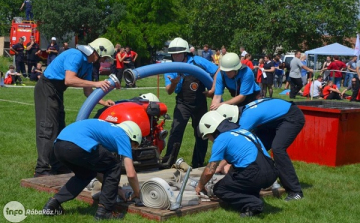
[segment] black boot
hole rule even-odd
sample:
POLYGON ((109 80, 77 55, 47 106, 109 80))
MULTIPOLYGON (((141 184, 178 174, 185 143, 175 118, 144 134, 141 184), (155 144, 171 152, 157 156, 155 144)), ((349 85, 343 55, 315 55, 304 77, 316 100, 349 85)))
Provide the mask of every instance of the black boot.
POLYGON ((49 198, 48 202, 46 204, 43 208, 43 215, 49 216, 60 215, 64 214, 64 211, 60 203, 54 198, 49 198))
POLYGON ((121 219, 125 216, 121 213, 113 213, 113 212, 108 210, 103 206, 101 206, 99 205, 95 215, 95 220, 113 219, 121 219))

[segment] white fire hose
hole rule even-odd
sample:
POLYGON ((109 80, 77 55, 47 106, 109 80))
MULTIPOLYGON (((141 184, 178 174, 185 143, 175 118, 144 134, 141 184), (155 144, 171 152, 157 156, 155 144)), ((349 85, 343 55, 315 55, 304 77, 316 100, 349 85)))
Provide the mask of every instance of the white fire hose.
POLYGON ((141 188, 141 196, 140 198, 144 205, 148 207, 165 210, 170 208, 171 204, 172 203, 176 202, 176 198, 170 186, 166 181, 161 178, 156 177, 144 182, 141 188))

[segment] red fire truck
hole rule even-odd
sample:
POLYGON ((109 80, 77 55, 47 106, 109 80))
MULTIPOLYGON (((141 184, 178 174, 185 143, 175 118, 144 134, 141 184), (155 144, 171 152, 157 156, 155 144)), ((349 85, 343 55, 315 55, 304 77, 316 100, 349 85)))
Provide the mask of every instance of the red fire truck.
MULTIPOLYGON (((41 50, 41 54, 39 55, 41 60, 46 61, 48 54, 47 56, 46 50, 48 46, 50 43, 50 39, 48 39, 43 35, 42 35, 38 29, 38 23, 34 21, 26 21, 24 20, 20 17, 15 17, 12 22, 10 33, 10 46, 14 45, 14 44, 18 43, 20 37, 24 37, 24 46, 26 49, 26 45, 30 42, 30 37, 33 36, 35 37, 35 41, 39 44, 41 50)), ((75 36, 68 42, 70 48, 74 48, 76 46, 77 40, 76 36, 75 36)), ((60 41, 56 41, 60 48, 62 46, 62 42, 60 41)), ((11 55, 15 55, 14 51, 9 50, 11 55)))

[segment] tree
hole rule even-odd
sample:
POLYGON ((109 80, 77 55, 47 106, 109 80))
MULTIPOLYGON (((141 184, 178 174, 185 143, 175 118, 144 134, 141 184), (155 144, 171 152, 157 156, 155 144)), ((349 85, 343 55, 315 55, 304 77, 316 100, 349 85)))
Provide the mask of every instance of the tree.
POLYGON ((25 15, 24 11, 19 11, 20 8, 23 2, 22 0, 10 0, 12 1, 6 0, 0 0, 0 16, 1 20, 0 29, 0 36, 9 36, 10 32, 11 23, 14 17, 24 17, 25 15))
POLYGON ((159 0, 134 0, 130 1, 126 0, 118 0, 116 4, 125 5, 125 16, 120 21, 119 19, 115 20, 113 19, 106 32, 105 37, 107 37, 115 42, 119 42, 123 46, 127 45, 133 48, 139 55, 139 57, 149 57, 153 51, 163 48, 166 41, 175 37, 180 34, 183 26, 177 22, 181 17, 179 14, 180 7, 176 0, 169 0, 165 1, 159 0))
POLYGON ((114 1, 108 0, 89 0, 85 1, 79 0, 55 1, 43 0, 37 0, 33 7, 34 16, 39 22, 40 20, 39 30, 48 38, 55 36, 63 40, 67 40, 75 34, 80 36, 79 42, 84 44, 89 42, 101 35, 105 32, 107 19, 111 12, 111 7, 114 1))

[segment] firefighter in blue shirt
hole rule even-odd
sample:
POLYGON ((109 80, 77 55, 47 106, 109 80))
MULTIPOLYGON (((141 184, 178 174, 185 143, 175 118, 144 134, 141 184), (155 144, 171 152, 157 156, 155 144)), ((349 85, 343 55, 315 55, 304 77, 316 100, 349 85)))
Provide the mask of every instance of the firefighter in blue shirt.
POLYGON ((239 107, 225 104, 220 106, 216 111, 232 122, 239 123, 241 128, 254 132, 261 140, 264 144, 267 150, 272 149, 274 160, 279 171, 279 178, 288 195, 285 199, 286 201, 302 199, 303 195, 299 181, 292 163, 286 151, 295 139, 302 129, 305 123, 305 119, 303 113, 295 104, 279 99, 267 99, 262 99, 256 100, 244 106, 239 107))
MULTIPOLYGON (((61 54, 48 66, 43 75, 37 83, 34 90, 35 109, 36 121, 36 142, 38 154, 37 163, 35 169, 34 177, 53 174, 60 174, 68 172, 54 157, 53 152, 53 143, 59 133, 65 126, 65 121, 64 100, 63 95, 68 86, 75 87, 82 87, 86 97, 90 95, 94 88, 100 88, 104 91, 108 91, 112 85, 107 81, 92 82, 92 63, 98 61, 103 62, 107 58, 111 60, 114 50, 113 44, 108 40, 104 38, 99 38, 87 45, 77 45, 77 49, 69 49, 61 54)), ((104 106, 110 106, 116 104, 111 100, 105 101, 101 99, 98 103, 104 106)))
POLYGON ((201 118, 199 125, 199 132, 204 139, 209 138, 213 143, 211 156, 208 164, 205 168, 202 174, 196 189, 197 194, 204 190, 206 183, 212 178, 221 160, 225 160, 232 165, 232 169, 225 175, 225 177, 216 183, 213 189, 213 193, 219 198, 230 205, 241 213, 240 217, 248 217, 256 215, 263 211, 263 202, 259 197, 260 189, 270 187, 277 177, 277 170, 272 160, 259 139, 250 132, 227 120, 219 113, 215 111, 210 111, 201 118))
POLYGON ((260 96, 260 88, 255 82, 254 75, 252 71, 248 66, 241 64, 240 60, 237 54, 233 53, 226 53, 222 58, 220 64, 220 73, 216 77, 215 91, 213 99, 210 108, 212 110, 216 110, 222 103, 241 106, 246 104, 259 98, 260 96), (229 90, 230 93, 233 98, 230 99, 224 102, 221 102, 221 98, 225 87, 229 90))
POLYGON ((115 124, 97 119, 88 119, 69 124, 59 135, 54 144, 55 155, 60 161, 73 171, 75 175, 69 179, 67 183, 53 197, 49 199, 43 209, 44 215, 59 215, 63 214, 62 203, 76 198, 98 173, 103 174, 99 179, 102 179, 102 186, 97 211, 95 216, 95 220, 119 218, 123 216, 111 214, 115 208, 118 191, 118 185, 120 181, 122 161, 123 161, 129 183, 134 192, 129 199, 140 198, 140 190, 136 172, 132 160, 132 149, 136 149, 140 145, 142 138, 141 130, 135 122, 131 121, 125 121, 119 124, 115 124), (112 153, 113 152, 121 156, 121 160, 115 157, 112 153))
MULTIPOLYGON (((203 166, 205 155, 206 155, 208 142, 199 137, 196 131, 200 119, 207 111, 207 104, 204 84, 199 80, 193 76, 188 74, 172 73, 164 73, 166 90, 169 95, 174 92, 177 94, 176 99, 176 105, 174 110, 173 121, 170 133, 166 154, 162 162, 166 162, 170 155, 175 153, 174 144, 182 142, 183 135, 189 119, 191 118, 194 131, 195 142, 192 161, 192 167, 196 168, 203 166)), ((176 62, 182 62, 195 65, 203 69, 213 77, 218 71, 218 67, 209 61, 201 57, 190 54, 188 42, 180 38, 175 38, 169 45, 168 51, 172 56, 172 60, 176 62)), ((172 165, 175 161, 176 157, 174 157, 170 164, 172 165)))

